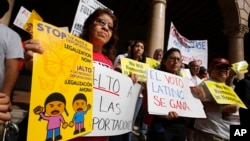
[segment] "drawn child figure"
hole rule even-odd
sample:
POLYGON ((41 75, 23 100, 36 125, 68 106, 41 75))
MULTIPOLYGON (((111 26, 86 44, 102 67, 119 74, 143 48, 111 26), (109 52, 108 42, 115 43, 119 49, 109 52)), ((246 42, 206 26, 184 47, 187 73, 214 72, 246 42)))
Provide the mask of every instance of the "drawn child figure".
POLYGON ((38 106, 34 109, 34 113, 40 115, 40 119, 46 120, 48 121, 47 128, 47 134, 46 141, 53 141, 53 133, 55 134, 54 137, 54 141, 56 141, 62 139, 62 138, 60 131, 60 127, 62 122, 62 128, 64 128, 65 129, 68 125, 67 121, 66 123, 62 115, 62 114, 65 110, 65 112, 68 117, 68 113, 66 109, 66 102, 65 97, 60 93, 56 92, 51 94, 46 98, 45 104, 44 102, 44 107, 38 106), (44 108, 44 112, 43 110, 44 108))
POLYGON ((27 27, 26 26, 26 31, 30 33, 32 36, 33 32, 33 24, 31 23, 26 23, 27 27))
POLYGON ((79 93, 74 97, 72 105, 75 112, 75 113, 72 120, 69 124, 70 127, 73 127, 75 123, 75 128, 74 135, 85 131, 84 122, 84 117, 87 113, 89 109, 90 111, 91 105, 89 104, 87 104, 87 99, 85 95, 81 93, 79 93))

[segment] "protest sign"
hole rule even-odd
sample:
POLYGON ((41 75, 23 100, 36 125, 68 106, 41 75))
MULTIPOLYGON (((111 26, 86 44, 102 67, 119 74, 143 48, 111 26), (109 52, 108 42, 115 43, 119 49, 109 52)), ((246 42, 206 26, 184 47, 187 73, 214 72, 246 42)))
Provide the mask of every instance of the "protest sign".
POLYGON ((21 6, 19 11, 15 19, 13 24, 22 29, 31 34, 33 34, 33 30, 32 32, 33 27, 33 23, 32 23, 34 19, 37 20, 43 21, 41 20, 43 20, 41 16, 34 10, 31 11, 33 12, 31 12, 25 8, 26 7, 21 6))
POLYGON ((152 58, 146 57, 146 64, 149 64, 150 68, 154 68, 158 66, 159 64, 160 66, 160 62, 152 58))
POLYGON ((205 81, 205 83, 208 89, 217 103, 222 104, 237 104, 241 107, 247 109, 247 108, 238 96, 231 87, 227 86, 226 84, 213 82, 211 81, 205 81))
POLYGON ((194 78, 192 76, 189 68, 185 69, 186 68, 181 68, 183 69, 180 69, 179 73, 181 77, 188 79, 189 85, 190 86, 197 86, 193 83, 194 79, 193 81, 194 78))
POLYGON ((107 7, 103 5, 103 4, 96 0, 80 0, 78 6, 74 20, 71 30, 71 34, 78 36, 82 33, 83 26, 85 21, 88 17, 91 14, 98 8, 107 8, 107 7))
POLYGON ((33 38, 40 41, 40 45, 44 48, 44 54, 34 54, 34 61, 32 75, 32 81, 29 113, 28 130, 27 140, 41 141, 48 140, 68 140, 88 133, 92 131, 93 87, 93 75, 92 44, 89 43, 57 27, 41 21, 34 20, 33 25, 33 38), (36 132, 38 128, 40 132, 36 132))
POLYGON ((135 107, 138 96, 140 92, 141 86, 140 84, 133 84, 132 79, 118 72, 104 66, 98 65, 100 64, 95 63, 94 74, 94 90, 93 123, 93 131, 86 136, 106 136, 123 134, 132 131, 132 126, 135 107))
POLYGON ((151 68, 147 70, 147 83, 148 105, 148 110, 150 114, 161 115, 167 115, 169 111, 173 111, 177 112, 179 116, 185 117, 204 118, 206 117, 201 101, 193 96, 189 87, 189 83, 187 79, 181 77, 176 75, 161 71, 152 69, 151 68))
POLYGON ((180 34, 177 30, 172 22, 171 23, 169 35, 168 45, 167 49, 173 48, 177 48, 181 51, 183 62, 184 64, 188 64, 190 62, 194 60, 197 60, 201 66, 203 66, 207 68, 208 50, 207 40, 189 40, 180 34))
POLYGON ((23 29, 23 28, 27 21, 30 16, 31 12, 25 8, 26 7, 21 6, 17 15, 15 19, 13 24, 22 29, 23 29))
POLYGON ((149 64, 143 63, 127 58, 121 58, 121 63, 122 73, 126 75, 135 74, 137 75, 138 79, 138 81, 145 82, 146 80, 146 71, 148 67, 149 69, 149 64))
POLYGON ((249 64, 245 61, 239 61, 241 62, 237 62, 233 64, 232 63, 232 68, 235 72, 239 74, 243 74, 248 72, 248 68, 249 64))

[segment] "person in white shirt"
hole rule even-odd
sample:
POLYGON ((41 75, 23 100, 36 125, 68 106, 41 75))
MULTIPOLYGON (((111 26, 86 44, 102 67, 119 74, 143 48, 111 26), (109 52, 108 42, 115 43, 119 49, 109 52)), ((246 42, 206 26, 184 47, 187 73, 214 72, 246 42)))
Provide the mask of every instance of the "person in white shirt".
POLYGON ((132 45, 133 45, 134 41, 133 40, 129 40, 128 43, 127 48, 127 52, 123 53, 124 54, 120 54, 115 58, 114 62, 114 66, 115 70, 119 71, 120 73, 121 69, 121 58, 125 58, 128 57, 128 54, 130 50, 132 45))
POLYGON ((188 67, 190 71, 192 77, 191 80, 194 85, 194 86, 198 86, 201 82, 201 80, 198 76, 200 68, 200 65, 198 61, 196 60, 189 62, 188 67))
MULTIPOLYGON (((196 60, 192 60, 194 61, 189 62, 188 67, 190 71, 191 75, 190 81, 192 82, 192 86, 197 86, 201 83, 201 79, 198 76, 200 69, 200 65, 198 61, 196 60)), ((187 141, 193 141, 194 126, 195 118, 189 118, 188 129, 187 137, 187 141)))

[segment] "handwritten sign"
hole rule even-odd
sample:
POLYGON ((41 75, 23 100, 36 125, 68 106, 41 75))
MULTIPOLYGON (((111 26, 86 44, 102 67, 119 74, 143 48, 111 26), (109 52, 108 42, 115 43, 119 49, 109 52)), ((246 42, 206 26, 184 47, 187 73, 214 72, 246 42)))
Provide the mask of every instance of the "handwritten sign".
POLYGON ((89 43, 57 27, 41 21, 34 20, 33 35, 34 39, 39 40, 41 45, 45 50, 43 54, 34 54, 34 62, 32 78, 32 82, 29 115, 27 140, 31 140, 40 141, 57 139, 58 140, 68 140, 88 133, 92 131, 93 87, 93 75, 92 44, 89 43), (40 132, 37 132, 38 128, 40 132))
POLYGON ((193 96, 189 87, 189 85, 188 80, 179 76, 161 71, 152 69, 148 69, 147 72, 147 79, 148 101, 148 110, 150 114, 161 115, 167 115, 169 111, 173 111, 177 112, 180 116, 187 117, 205 118, 206 116, 201 101, 193 96))
POLYGON ((125 58, 121 58, 121 63, 122 73, 126 75, 132 74, 136 74, 138 78, 138 82, 139 81, 145 82, 146 80, 146 71, 148 67, 149 69, 149 64, 139 62, 131 59, 125 58))
POLYGON ((21 6, 17 15, 15 19, 13 24, 22 29, 23 29, 23 28, 27 21, 30 16, 31 12, 25 8, 26 7, 21 6))
POLYGON ((216 101, 217 103, 222 104, 237 104, 241 107, 247 109, 247 108, 238 96, 231 87, 228 86, 224 84, 217 83, 210 81, 205 81, 205 83, 206 85, 213 97, 216 101))
POLYGON ((96 64, 94 64, 95 68, 94 69, 94 91, 93 124, 93 132, 92 132, 86 136, 106 136, 123 134, 132 131, 132 124, 134 113, 136 102, 142 85, 135 83, 137 84, 133 85, 132 79, 124 75, 109 68, 96 64))
POLYGON ((190 61, 197 60, 201 66, 205 66, 207 69, 208 48, 207 44, 207 40, 189 40, 180 34, 177 30, 172 22, 171 23, 169 35, 168 45, 167 49, 173 48, 177 48, 181 51, 183 62, 183 63, 188 64, 190 61))
POLYGON ((74 20, 71 31, 71 34, 78 36, 82 33, 83 25, 85 21, 89 16, 91 14, 98 8, 105 8, 107 7, 103 5, 103 4, 96 0, 80 0, 78 6, 74 20))

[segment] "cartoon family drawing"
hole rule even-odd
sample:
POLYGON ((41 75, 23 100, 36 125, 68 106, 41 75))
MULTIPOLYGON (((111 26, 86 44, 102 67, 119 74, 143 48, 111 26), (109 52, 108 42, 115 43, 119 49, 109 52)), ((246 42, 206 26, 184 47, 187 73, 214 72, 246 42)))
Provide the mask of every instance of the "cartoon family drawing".
POLYGON ((33 110, 34 113, 40 116, 39 120, 43 119, 48 121, 47 127, 47 131, 46 140, 44 141, 53 141, 53 137, 55 141, 60 140, 63 138, 60 131, 62 124, 62 128, 65 129, 69 126, 69 127, 73 127, 75 124, 75 128, 74 135, 85 131, 84 124, 84 117, 89 109, 91 108, 91 104, 87 104, 87 98, 84 94, 80 93, 79 93, 74 97, 73 102, 73 108, 75 112, 75 113, 72 120, 69 124, 65 121, 63 115, 64 111, 67 116, 69 115, 66 109, 66 100, 62 93, 54 92, 49 95, 46 99, 44 103, 44 107, 38 106, 33 110))

